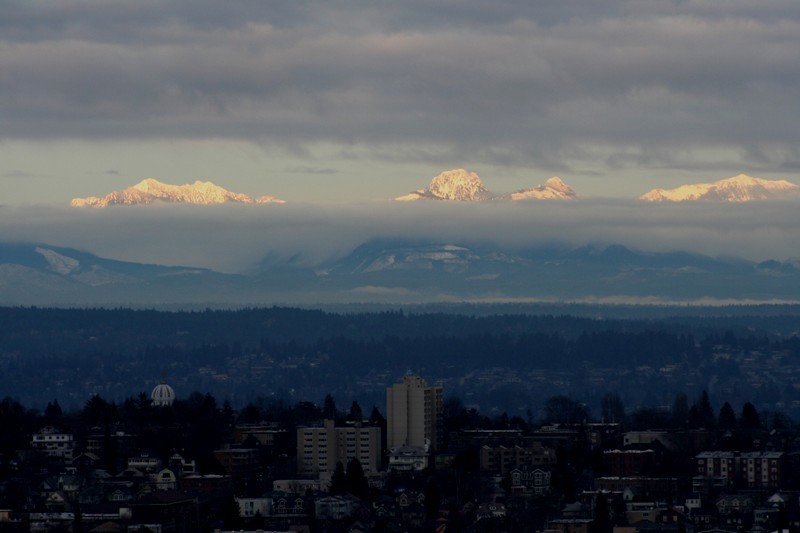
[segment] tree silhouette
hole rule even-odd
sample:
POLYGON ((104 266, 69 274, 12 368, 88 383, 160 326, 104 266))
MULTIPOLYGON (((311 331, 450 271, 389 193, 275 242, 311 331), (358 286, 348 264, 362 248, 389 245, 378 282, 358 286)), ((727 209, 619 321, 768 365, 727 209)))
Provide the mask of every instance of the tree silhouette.
POLYGON ((46 425, 58 427, 62 421, 63 411, 57 399, 52 402, 48 402, 44 412, 44 422, 46 425))
POLYGON ((332 495, 341 495, 347 493, 347 481, 344 466, 341 461, 337 461, 333 475, 332 473, 329 489, 329 493, 332 495))
POLYGON ((697 402, 693 407, 696 407, 696 421, 699 427, 710 429, 714 428, 716 424, 716 419, 713 408, 711 405, 707 391, 703 390, 700 397, 697 402))
POLYGON ((116 412, 116 406, 108 402, 98 395, 94 395, 86 403, 81 414, 85 427, 97 426, 103 428, 111 424, 114 420, 116 412))
POLYGON ((566 396, 560 395, 556 395, 547 399, 544 406, 544 423, 579 423, 589 419, 589 412, 586 406, 566 396))
POLYGON ((323 418, 328 419, 335 420, 337 417, 337 411, 335 402, 333 397, 330 393, 325 395, 322 412, 323 418))
POLYGON ((368 495, 369 489, 368 481, 366 477, 362 466, 360 462, 357 458, 353 458, 348 461, 345 477, 345 481, 346 491, 361 499, 365 499, 368 495))
POLYGON ((674 400, 671 413, 672 423, 673 427, 681 428, 686 427, 689 417, 689 411, 688 398, 685 393, 678 393, 674 400))
POLYGON ((353 401, 351 405, 349 414, 347 419, 354 422, 359 422, 359 423, 363 421, 363 414, 362 410, 357 401, 353 401))
POLYGON ((761 422, 760 417, 754 405, 749 402, 747 402, 743 405, 740 420, 741 428, 744 430, 753 430, 761 428, 761 422))
POLYGON ((729 402, 725 402, 720 410, 718 422, 720 429, 727 430, 732 430, 736 428, 737 422, 735 413, 729 402))
POLYGON ((606 393, 601 400, 601 415, 604 422, 611 423, 623 423, 625 419, 625 409, 623 401, 617 393, 606 393))
POLYGON ((594 515, 594 523, 592 529, 593 532, 598 533, 610 533, 613 528, 610 515, 610 510, 607 498, 603 491, 598 491, 595 498, 594 515))

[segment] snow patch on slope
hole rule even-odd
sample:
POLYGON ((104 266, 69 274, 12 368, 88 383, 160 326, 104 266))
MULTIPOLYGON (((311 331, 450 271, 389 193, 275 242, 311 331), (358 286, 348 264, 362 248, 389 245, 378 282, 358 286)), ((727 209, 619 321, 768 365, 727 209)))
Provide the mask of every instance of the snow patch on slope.
POLYGON ((76 259, 65 256, 52 250, 36 246, 35 251, 44 257, 48 263, 50 270, 63 275, 67 275, 77 270, 80 266, 80 262, 76 259))

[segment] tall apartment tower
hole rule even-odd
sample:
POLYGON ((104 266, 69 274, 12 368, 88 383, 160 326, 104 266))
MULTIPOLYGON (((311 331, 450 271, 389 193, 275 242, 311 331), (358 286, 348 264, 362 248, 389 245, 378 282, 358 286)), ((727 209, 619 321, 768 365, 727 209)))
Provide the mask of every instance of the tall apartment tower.
POLYGON ((430 387, 421 377, 408 374, 403 377, 403 382, 387 388, 387 424, 388 450, 404 446, 417 447, 427 447, 434 452, 442 442, 442 431, 443 391, 442 387, 430 387))
POLYGON ((381 458, 381 428, 375 427, 358 425, 345 427, 335 427, 333 420, 325 420, 323 427, 297 427, 297 473, 307 475, 325 473, 331 474, 335 469, 337 462, 341 462, 346 467, 349 461, 354 458, 358 459, 361 464, 365 474, 371 474, 379 471, 381 458))

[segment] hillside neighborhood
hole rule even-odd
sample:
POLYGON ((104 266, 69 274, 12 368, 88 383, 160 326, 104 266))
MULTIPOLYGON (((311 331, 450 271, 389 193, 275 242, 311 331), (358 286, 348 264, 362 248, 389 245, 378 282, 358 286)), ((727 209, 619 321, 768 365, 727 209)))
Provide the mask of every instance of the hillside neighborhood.
POLYGON ((588 420, 587 407, 563 395, 548 398, 543 419, 536 422, 505 414, 492 418, 464 406, 458 398, 444 399, 444 389, 410 373, 386 390, 386 414, 375 406, 369 414, 355 402, 341 411, 329 394, 321 405, 255 402, 238 411, 206 394, 194 393, 182 400, 167 382, 158 383, 151 392, 115 405, 95 395, 79 412, 65 413, 54 401, 40 414, 8 398, 1 402, 2 448, 0 458, 0 531, 559 531, 565 533, 664 531, 771 531, 800 528, 800 435, 789 419, 776 417, 763 421, 753 405, 746 402, 738 414, 728 402, 715 411, 705 393, 690 406, 686 396, 677 396, 670 412, 640 410, 626 415, 620 399, 612 394, 603 399, 603 421, 588 420))

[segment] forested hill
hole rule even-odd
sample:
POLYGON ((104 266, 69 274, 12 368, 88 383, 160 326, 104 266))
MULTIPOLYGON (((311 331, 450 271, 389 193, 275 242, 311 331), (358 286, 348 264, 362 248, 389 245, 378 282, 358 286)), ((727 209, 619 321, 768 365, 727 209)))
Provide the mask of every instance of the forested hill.
POLYGON ((466 314, 385 312, 361 313, 335 313, 287 308, 177 312, 136 310, 0 308, 0 395, 14 397, 26 405, 41 406, 56 398, 65 406, 81 407, 94 393, 115 401, 150 390, 164 376, 182 396, 194 391, 209 392, 236 405, 264 396, 317 401, 330 392, 343 401, 358 400, 363 405, 383 405, 386 387, 410 370, 444 386, 446 391, 482 408, 523 412, 552 394, 567 394, 591 406, 607 392, 618 393, 630 407, 668 404, 677 392, 693 396, 703 389, 725 401, 760 398, 763 407, 800 412, 794 388, 800 363, 800 340, 792 334, 800 329, 797 316, 685 317, 641 320, 603 319, 547 315, 501 315, 471 316, 466 314))
POLYGON ((786 337, 800 332, 800 318, 794 314, 711 316, 681 316, 646 319, 602 319, 563 315, 498 314, 479 316, 461 313, 413 313, 394 311, 339 313, 281 307, 238 310, 168 311, 117 309, 0 308, 0 350, 23 352, 27 354, 66 354, 76 350, 111 351, 127 354, 154 345, 198 346, 223 343, 255 346, 263 340, 307 345, 322 339, 341 338, 360 341, 380 340, 386 337, 413 338, 464 338, 484 334, 516 338, 533 334, 557 334, 565 338, 574 338, 583 334, 610 331, 633 333, 656 330, 699 337, 730 332, 740 337, 753 336, 786 337))

